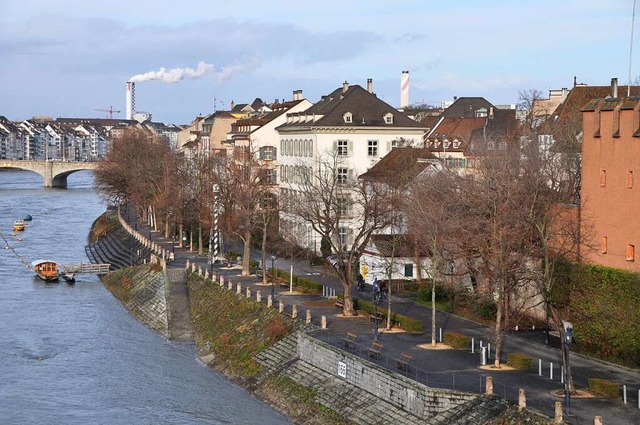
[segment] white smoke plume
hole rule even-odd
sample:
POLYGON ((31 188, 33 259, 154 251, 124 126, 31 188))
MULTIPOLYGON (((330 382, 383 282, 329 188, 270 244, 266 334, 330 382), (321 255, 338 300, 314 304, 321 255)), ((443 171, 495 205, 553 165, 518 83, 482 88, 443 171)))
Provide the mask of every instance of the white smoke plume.
POLYGON ((241 63, 237 62, 222 68, 220 71, 216 72, 214 65, 202 61, 198 63, 196 68, 176 68, 167 70, 164 66, 155 71, 151 71, 146 73, 134 75, 128 81, 136 83, 148 81, 160 81, 172 84, 177 82, 185 78, 193 79, 197 79, 209 74, 214 74, 214 78, 220 83, 229 79, 235 74, 239 72, 246 72, 258 66, 257 60, 254 60, 248 63, 241 63))

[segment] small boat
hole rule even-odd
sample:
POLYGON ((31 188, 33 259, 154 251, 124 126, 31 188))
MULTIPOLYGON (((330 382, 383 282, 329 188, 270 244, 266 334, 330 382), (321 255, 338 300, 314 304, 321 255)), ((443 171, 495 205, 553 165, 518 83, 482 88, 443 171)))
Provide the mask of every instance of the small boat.
POLYGON ((75 282, 75 277, 73 273, 63 273, 62 276, 66 282, 70 284, 74 284, 75 282))
POLYGON ((43 280, 48 282, 53 281, 58 281, 60 274, 58 267, 58 263, 54 261, 50 260, 37 260, 32 263, 33 268, 37 276, 43 280))
POLYGON ((24 214, 22 218, 23 221, 30 221, 32 220, 32 216, 28 214, 24 214))
POLYGON ((24 231, 27 223, 22 220, 16 220, 15 222, 14 220, 13 229, 15 231, 24 231))

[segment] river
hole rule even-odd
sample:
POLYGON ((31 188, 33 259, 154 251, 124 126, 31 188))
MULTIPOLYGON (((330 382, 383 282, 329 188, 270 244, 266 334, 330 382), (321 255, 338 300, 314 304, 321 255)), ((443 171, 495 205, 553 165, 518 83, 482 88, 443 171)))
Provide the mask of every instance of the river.
MULTIPOLYGON (((168 342, 131 317, 128 313, 95 276, 79 275, 74 286, 63 283, 46 284, 36 278, 0 239, 0 388, 0 424, 287 424, 289 420, 196 361, 193 345, 168 342)), ((43 189, 41 177, 34 173, 19 171, 1 171, 0 176, 0 230, 21 258, 29 262, 38 259, 52 259, 64 264, 75 264, 88 261, 84 249, 91 224, 105 209, 105 205, 93 189, 93 179, 90 171, 70 175, 67 189, 43 189), (24 232, 12 236, 12 222, 28 213, 34 217, 24 232)))

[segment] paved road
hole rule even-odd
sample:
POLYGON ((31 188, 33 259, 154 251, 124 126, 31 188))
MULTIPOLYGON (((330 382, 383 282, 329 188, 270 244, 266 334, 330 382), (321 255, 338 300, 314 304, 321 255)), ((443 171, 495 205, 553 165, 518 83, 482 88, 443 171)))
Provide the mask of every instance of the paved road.
MULTIPOLYGON (((378 363, 396 371, 396 360, 401 352, 412 353, 413 365, 408 373, 410 377, 433 386, 479 392, 483 389, 486 376, 492 376, 496 393, 512 400, 517 400, 519 388, 525 388, 528 405, 552 417, 555 402, 563 399, 551 394, 562 389, 559 350, 544 344, 543 332, 510 333, 506 339, 503 353, 522 352, 534 358, 535 370, 530 372, 488 371, 479 368, 481 361, 479 350, 480 341, 486 346, 491 334, 490 329, 480 324, 442 312, 437 312, 437 328, 444 332, 453 331, 475 338, 475 354, 469 350, 429 350, 417 347, 431 341, 431 309, 417 304, 409 299, 392 295, 393 311, 421 320, 425 331, 421 334, 383 332, 378 339, 385 345, 378 363), (542 365, 542 376, 538 372, 539 360, 542 365), (553 379, 550 371, 553 362, 553 379)), ((627 386, 627 405, 623 404, 622 396, 617 400, 572 398, 570 424, 592 424, 595 416, 602 416, 605 424, 640 424, 640 371, 617 366, 586 357, 571 354, 571 366, 577 388, 586 388, 588 378, 601 377, 627 386)), ((318 337, 338 346, 342 346, 341 338, 349 331, 358 335, 352 352, 367 358, 367 350, 374 338, 373 325, 369 317, 344 318, 339 315, 340 309, 319 296, 288 294, 288 288, 269 285, 265 287, 256 276, 242 277, 240 267, 216 267, 216 274, 225 276, 225 280, 251 288, 254 295, 260 289, 264 300, 273 291, 277 302, 284 301, 287 313, 296 304, 300 317, 304 317, 307 309, 311 311, 314 322, 320 323, 320 316, 326 316, 328 330, 318 332, 318 337)), ((293 262, 295 275, 306 275, 341 292, 341 284, 328 266, 314 267, 303 261, 293 262)), ((206 267, 207 258, 174 246, 176 259, 168 267, 173 268, 184 267, 187 260, 206 267)), ((150 232, 154 240, 170 249, 172 244, 156 232, 150 232)), ((289 260, 277 258, 276 268, 288 270, 292 264, 289 260)), ((370 294, 366 291, 354 295, 370 300, 370 294)), ((251 256, 256 260, 262 256, 255 250, 251 256)))

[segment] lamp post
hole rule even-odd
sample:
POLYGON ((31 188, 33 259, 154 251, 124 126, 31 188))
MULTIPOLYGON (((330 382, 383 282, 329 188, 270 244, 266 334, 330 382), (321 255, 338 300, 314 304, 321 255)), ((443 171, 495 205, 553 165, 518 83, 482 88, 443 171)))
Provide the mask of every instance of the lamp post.
POLYGON ((565 413, 567 417, 570 415, 570 384, 569 379, 570 375, 569 370, 569 357, 570 347, 572 342, 573 328, 571 322, 563 321, 564 333, 565 338, 566 356, 566 362, 564 370, 564 389, 565 413))
POLYGON ((374 341, 378 341, 379 337, 378 328, 378 307, 380 300, 381 291, 380 290, 380 285, 376 276, 373 283, 373 291, 374 315, 374 341))
POLYGON ((275 265, 275 259, 276 259, 275 255, 272 255, 271 258, 271 265, 272 265, 271 269, 272 273, 271 284, 272 288, 271 291, 272 299, 273 301, 274 295, 274 283, 275 265))

